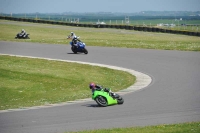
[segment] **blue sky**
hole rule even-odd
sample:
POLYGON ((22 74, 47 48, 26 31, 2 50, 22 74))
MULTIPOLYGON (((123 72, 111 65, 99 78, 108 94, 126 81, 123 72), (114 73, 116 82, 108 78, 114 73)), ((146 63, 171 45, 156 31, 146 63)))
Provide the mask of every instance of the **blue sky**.
POLYGON ((53 13, 74 12, 81 12, 79 13, 88 12, 120 12, 131 13, 143 11, 200 11, 200 0, 0 0, 0 13, 33 13, 37 12, 42 13, 53 13))

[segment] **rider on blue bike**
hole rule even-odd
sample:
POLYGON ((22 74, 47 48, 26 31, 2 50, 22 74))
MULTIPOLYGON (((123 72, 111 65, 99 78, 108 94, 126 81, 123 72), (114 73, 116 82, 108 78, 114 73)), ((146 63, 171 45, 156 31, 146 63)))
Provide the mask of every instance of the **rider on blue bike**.
POLYGON ((68 39, 72 39, 72 45, 76 48, 78 48, 77 42, 79 41, 80 42, 82 41, 79 39, 78 38, 75 34, 76 33, 71 32, 71 35, 68 36, 68 39))

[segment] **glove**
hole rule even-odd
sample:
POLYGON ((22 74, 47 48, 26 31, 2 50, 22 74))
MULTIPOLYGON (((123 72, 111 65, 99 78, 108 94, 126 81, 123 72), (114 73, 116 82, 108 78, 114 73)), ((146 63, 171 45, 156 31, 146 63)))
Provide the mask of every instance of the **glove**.
POLYGON ((109 88, 105 88, 104 91, 107 92, 111 92, 109 88))
POLYGON ((102 88, 102 86, 98 85, 96 85, 96 88, 102 88))

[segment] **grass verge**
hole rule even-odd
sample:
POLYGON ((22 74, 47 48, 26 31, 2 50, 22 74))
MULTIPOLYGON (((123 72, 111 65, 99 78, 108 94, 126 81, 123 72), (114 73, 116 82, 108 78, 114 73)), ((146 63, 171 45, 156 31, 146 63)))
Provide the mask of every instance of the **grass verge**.
POLYGON ((199 133, 200 131, 200 122, 193 122, 189 123, 174 124, 166 125, 161 125, 153 126, 139 127, 123 128, 104 129, 98 130, 85 131, 75 132, 67 132, 70 133, 199 133))

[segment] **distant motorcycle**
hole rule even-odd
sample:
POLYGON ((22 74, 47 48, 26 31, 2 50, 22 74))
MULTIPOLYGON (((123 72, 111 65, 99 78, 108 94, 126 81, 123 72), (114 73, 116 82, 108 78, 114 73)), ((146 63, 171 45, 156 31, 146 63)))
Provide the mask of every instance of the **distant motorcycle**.
POLYGON ((73 42, 70 42, 72 52, 73 51, 76 55, 77 53, 78 52, 88 54, 88 50, 85 48, 86 44, 82 42, 77 42, 77 46, 75 46, 71 43, 73 42))
POLYGON ((20 33, 18 33, 15 38, 16 39, 30 39, 29 34, 27 34, 27 33, 23 35, 20 33))

